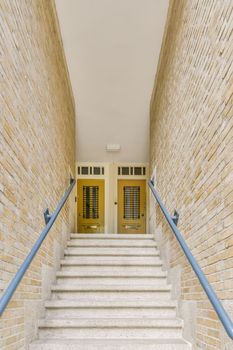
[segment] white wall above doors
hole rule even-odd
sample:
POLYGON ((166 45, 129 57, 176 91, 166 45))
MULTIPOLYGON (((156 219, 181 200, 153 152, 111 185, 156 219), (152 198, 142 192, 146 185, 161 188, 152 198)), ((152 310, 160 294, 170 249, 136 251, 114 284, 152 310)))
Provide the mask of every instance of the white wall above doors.
POLYGON ((159 56, 169 0, 55 0, 73 90, 76 103, 77 123, 77 161, 122 162, 147 162, 149 155, 149 105, 159 56), (109 153, 105 151, 108 143, 121 145, 121 152, 109 153))

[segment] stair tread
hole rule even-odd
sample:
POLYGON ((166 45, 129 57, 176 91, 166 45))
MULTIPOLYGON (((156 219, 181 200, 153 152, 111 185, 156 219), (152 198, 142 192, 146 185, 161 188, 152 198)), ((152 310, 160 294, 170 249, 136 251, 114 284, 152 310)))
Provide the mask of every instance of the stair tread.
MULTIPOLYGON (((130 245, 132 244, 126 245, 118 245, 119 243, 119 241, 113 241, 114 245, 110 245, 110 246, 104 244, 107 244, 101 241, 90 240, 89 245, 80 245, 79 246, 78 241, 76 245, 71 244, 73 245, 67 244, 67 245, 70 249, 72 248, 77 250, 81 249, 88 250, 96 250, 94 249, 101 250, 114 250, 112 251, 119 250, 124 250, 128 251, 132 250, 139 251, 139 253, 141 249, 155 251, 159 250, 158 249, 156 246, 152 245, 147 245, 143 246, 141 242, 139 246, 137 245, 130 245), (96 245, 90 245, 90 243, 94 244, 96 245), (98 242, 98 245, 95 244, 97 244, 98 242)), ((151 241, 146 241, 147 243, 151 241)))
POLYGON ((106 266, 116 266, 114 265, 121 266, 162 266, 162 261, 159 259, 155 257, 148 257, 150 258, 140 257, 137 258, 133 257, 129 257, 127 260, 127 257, 118 257, 118 259, 110 257, 105 257, 105 260, 98 257, 90 259, 90 257, 78 257, 74 259, 72 256, 72 258, 66 257, 67 258, 61 260, 61 265, 80 265, 93 266, 91 265, 97 266, 101 265, 106 266))
POLYGON ((96 291, 111 291, 115 292, 122 291, 168 291, 172 290, 170 285, 147 285, 140 285, 134 284, 136 285, 119 284, 113 285, 95 284, 78 285, 69 285, 57 284, 59 285, 54 285, 51 287, 52 291, 89 291, 87 290, 96 291))
POLYGON ((92 350, 154 350, 191 350, 191 345, 182 338, 154 339, 129 339, 131 338, 123 339, 124 338, 116 339, 103 339, 93 338, 91 339, 87 338, 83 339, 79 338, 80 339, 49 339, 37 340, 33 342, 30 346, 30 350, 75 350, 79 349, 92 350))
POLYGON ((138 256, 136 257, 145 256, 159 256, 159 253, 156 247, 147 247, 143 248, 139 247, 132 247, 128 248, 122 247, 109 247, 111 248, 105 247, 68 247, 68 249, 65 249, 65 255, 86 256, 130 256, 138 256))
POLYGON ((183 324, 183 320, 176 318, 170 318, 172 319, 167 318, 161 319, 163 318, 76 318, 70 319, 45 319, 39 320, 39 328, 47 327, 51 328, 56 327, 54 328, 63 327, 84 327, 90 328, 95 327, 108 328, 116 327, 125 328, 151 328, 149 327, 156 328, 181 328, 183 324))
POLYGON ((115 343, 117 344, 121 343, 126 344, 133 344, 131 343, 137 344, 141 342, 142 343, 148 344, 156 342, 156 343, 161 344, 174 344, 172 343, 179 344, 189 344, 187 341, 181 338, 173 338, 163 339, 165 338, 159 339, 158 338, 152 339, 129 339, 131 338, 123 339, 112 339, 114 338, 109 339, 89 338, 83 338, 85 339, 80 338, 78 339, 49 339, 43 340, 45 339, 39 340, 35 340, 34 343, 37 344, 43 344, 45 341, 49 343, 55 343, 60 342, 64 344, 78 344, 81 342, 87 343, 90 342, 99 343, 103 344, 103 342, 115 343))
POLYGON ((108 265, 107 266, 101 265, 97 266, 93 265, 75 265, 63 264, 59 272, 63 272, 75 274, 79 275, 80 277, 85 276, 115 276, 113 277, 122 276, 156 276, 156 274, 164 273, 167 277, 167 272, 163 271, 161 264, 154 266, 149 265, 145 266, 123 265, 124 266, 118 265, 112 265, 114 266, 108 265))
POLYGON ((139 257, 147 258, 151 257, 155 258, 159 258, 159 254, 157 253, 149 253, 151 252, 145 253, 142 252, 139 254, 133 252, 129 253, 117 252, 110 253, 112 252, 104 252, 100 253, 96 252, 97 253, 88 252, 84 252, 78 253, 80 252, 74 252, 67 250, 65 250, 64 253, 65 257, 69 257, 86 258, 104 258, 108 257, 115 258, 126 258, 124 257, 133 258, 139 257))
POLYGON ((67 242, 67 246, 70 247, 109 247, 107 248, 116 247, 122 247, 129 248, 138 247, 143 248, 152 247, 157 248, 157 243, 153 240, 147 240, 149 239, 141 240, 132 240, 126 239, 122 240, 108 239, 107 238, 103 239, 81 239, 71 238, 71 240, 67 242))
POLYGON ((126 273, 124 274, 122 273, 118 275, 114 274, 109 274, 102 272, 102 274, 99 273, 95 275, 82 274, 82 276, 79 272, 65 271, 58 271, 56 274, 57 277, 65 277, 84 278, 117 278, 115 279, 122 278, 166 278, 167 276, 168 275, 164 272, 155 272, 152 274, 147 274, 139 275, 126 273))
POLYGON ((116 299, 114 300, 106 300, 102 301, 98 300, 92 300, 88 299, 84 300, 54 300, 46 301, 44 305, 48 308, 57 308, 61 307, 76 308, 127 308, 134 308, 134 307, 138 308, 142 307, 143 308, 147 307, 156 308, 174 308, 177 306, 177 302, 168 300, 165 301, 163 300, 152 301, 148 300, 133 300, 129 299, 121 300, 116 299))

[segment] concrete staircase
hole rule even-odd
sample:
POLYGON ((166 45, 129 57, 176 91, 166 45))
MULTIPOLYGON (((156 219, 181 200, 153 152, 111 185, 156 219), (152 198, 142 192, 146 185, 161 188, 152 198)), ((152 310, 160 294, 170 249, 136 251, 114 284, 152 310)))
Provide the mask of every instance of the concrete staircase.
POLYGON ((132 235, 72 234, 64 258, 61 262, 61 269, 57 274, 57 284, 52 287, 52 297, 45 305, 47 317, 39 322, 39 339, 30 345, 30 350, 101 350, 137 350, 141 349, 154 350, 186 350, 191 349, 191 345, 182 338, 183 321, 176 317, 176 302, 171 300, 170 287, 167 283, 166 274, 162 269, 162 265, 156 245, 151 235, 132 235))

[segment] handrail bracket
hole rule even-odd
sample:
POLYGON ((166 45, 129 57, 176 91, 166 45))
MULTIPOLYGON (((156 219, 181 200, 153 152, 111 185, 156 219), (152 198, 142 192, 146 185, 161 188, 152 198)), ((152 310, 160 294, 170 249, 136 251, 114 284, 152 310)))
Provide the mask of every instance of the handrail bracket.
POLYGON ((49 208, 46 208, 45 212, 44 210, 44 216, 45 224, 47 225, 49 222, 52 216, 53 215, 49 213, 49 208))
POLYGON ((178 214, 177 210, 175 210, 173 215, 172 218, 171 216, 172 220, 176 226, 178 225, 179 217, 179 212, 178 214))

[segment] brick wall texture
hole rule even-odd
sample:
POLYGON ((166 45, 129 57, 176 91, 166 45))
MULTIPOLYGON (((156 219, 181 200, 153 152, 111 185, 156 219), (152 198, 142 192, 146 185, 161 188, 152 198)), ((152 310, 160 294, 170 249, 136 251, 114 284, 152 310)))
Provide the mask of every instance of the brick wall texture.
MULTIPOLYGON (((228 311, 232 311, 233 295, 233 4, 232 0, 175 0, 170 3, 169 15, 151 102, 151 172, 156 168, 156 186, 165 204, 172 214, 175 207, 180 213, 179 227, 190 248, 219 297, 224 303, 228 311)), ((181 298, 183 302, 194 301, 197 309, 191 318, 195 330, 194 339, 195 349, 221 350, 232 349, 233 342, 227 337, 201 287, 169 229, 160 211, 156 206, 156 224, 162 227, 163 235, 161 246, 162 250, 169 243, 169 268, 181 267, 181 298)))
MULTIPOLYGON (((0 141, 0 279, 0 293, 4 290, 28 253, 44 227, 43 212, 46 207, 53 211, 69 184, 69 175, 70 169, 74 174, 75 154, 75 136, 74 105, 71 91, 53 2, 49 0, 0 0, 0 48, 1 52, 0 73, 1 80, 0 141)), ((0 350, 21 350, 28 348, 28 343, 36 334, 36 322, 41 313, 41 307, 44 291, 43 278, 56 264, 68 234, 74 229, 73 202, 72 197, 65 206, 21 283, 7 309, 0 319, 0 350)))

